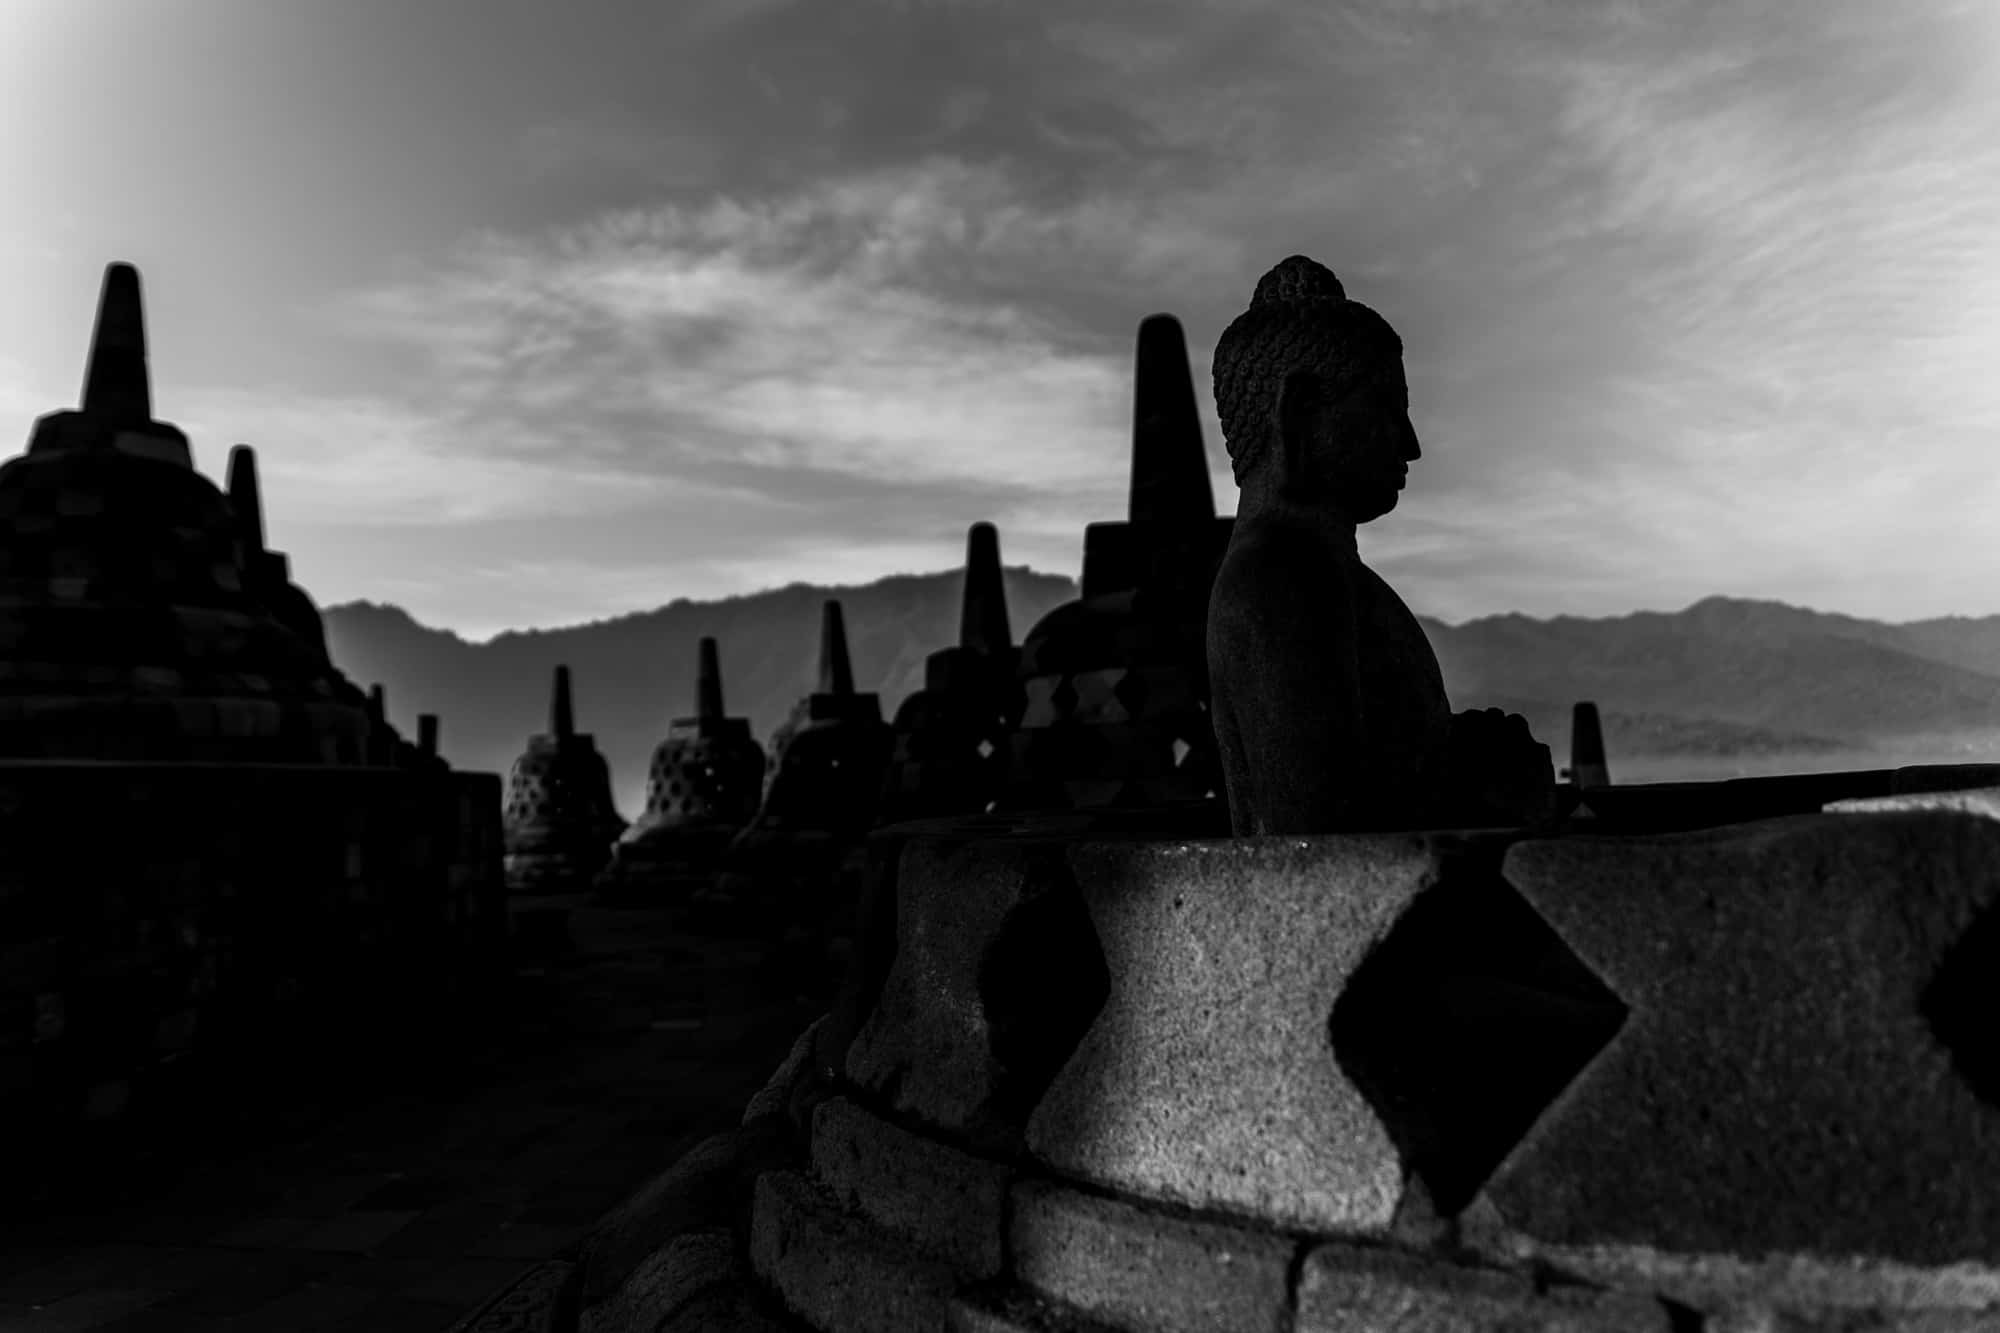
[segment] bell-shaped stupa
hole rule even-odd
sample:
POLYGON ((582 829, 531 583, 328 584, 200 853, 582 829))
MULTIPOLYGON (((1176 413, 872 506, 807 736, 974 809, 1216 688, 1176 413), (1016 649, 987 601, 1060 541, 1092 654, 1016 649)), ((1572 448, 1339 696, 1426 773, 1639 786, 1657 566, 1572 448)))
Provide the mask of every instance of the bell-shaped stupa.
POLYGON ((756 816, 766 759, 745 718, 725 715, 717 640, 706 636, 699 641, 694 715, 674 719, 650 761, 646 810, 619 839, 598 885, 608 898, 653 903, 691 892, 712 874, 731 840, 756 816))
POLYGON ((106 268, 80 407, 37 419, 26 451, 0 469, 0 631, 9 645, 0 669, 0 757, 364 764, 370 727, 359 694, 328 662, 317 614, 303 595, 275 597, 270 565, 253 554, 239 508, 195 469, 184 432, 153 417, 139 274, 127 263, 106 268))
POLYGON ((1185 802, 1215 802, 1222 788, 1208 706, 1205 635, 1208 593, 1228 539, 1232 520, 1217 517, 1184 335, 1175 317, 1158 313, 1140 323, 1137 342, 1129 519, 1087 527, 1080 599, 1048 613, 1028 634, 1018 654, 1025 707, 1013 737, 1003 810, 1149 808, 1185 802))
POLYGON ((520 893, 574 893, 586 890, 609 858, 611 845, 626 826, 613 803, 608 765, 591 736, 575 730, 569 667, 555 667, 548 732, 531 736, 526 751, 512 764, 503 809, 505 874, 509 891, 520 893))
POLYGON ((878 819, 880 823, 984 813, 1002 796, 1010 753, 1008 741, 1022 714, 1023 696, 1018 678, 1018 650, 1012 642, 996 528, 982 521, 969 529, 958 644, 931 653, 926 662, 925 685, 899 707, 878 819))
POLYGON ((729 846, 718 881, 696 897, 705 908, 758 911, 771 906, 790 925, 818 910, 875 819, 892 737, 875 693, 856 692, 840 602, 830 599, 823 605, 817 683, 772 736, 762 797, 756 815, 729 846))

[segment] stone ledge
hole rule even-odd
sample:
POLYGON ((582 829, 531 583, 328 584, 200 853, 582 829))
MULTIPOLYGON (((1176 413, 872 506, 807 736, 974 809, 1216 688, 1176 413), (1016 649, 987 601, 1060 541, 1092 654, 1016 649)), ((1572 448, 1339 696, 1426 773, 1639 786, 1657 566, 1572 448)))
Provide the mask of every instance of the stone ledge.
POLYGON ((1556 1288, 1540 1292, 1526 1276, 1490 1269, 1477 1269, 1391 1250, 1325 1243, 1308 1252, 1298 1281, 1296 1333, 1523 1333, 1671 1333, 1673 1324, 1664 1305, 1643 1295, 1600 1292, 1584 1288, 1556 1288))
POLYGON ((845 1207, 857 1211, 928 1256, 948 1264, 963 1279, 990 1279, 1002 1273, 1006 1199, 1013 1169, 904 1130, 843 1098, 823 1102, 814 1114, 811 1157, 814 1178, 845 1207))
POLYGON ((1290 1238, 1172 1216, 1040 1181, 1025 1181, 1013 1187, 1010 1239, 1014 1277, 1038 1294, 1114 1325, 1173 1333, 1283 1333, 1291 1327, 1291 1270, 1300 1246, 1290 1238))
POLYGON ((751 1242, 752 1265, 758 1278, 775 1292, 786 1308, 820 1330, 879 1330, 883 1333, 933 1333, 945 1323, 947 1304, 960 1283, 948 1264, 916 1256, 894 1237, 841 1210, 802 1174, 775 1170, 758 1178, 755 1188, 751 1242))

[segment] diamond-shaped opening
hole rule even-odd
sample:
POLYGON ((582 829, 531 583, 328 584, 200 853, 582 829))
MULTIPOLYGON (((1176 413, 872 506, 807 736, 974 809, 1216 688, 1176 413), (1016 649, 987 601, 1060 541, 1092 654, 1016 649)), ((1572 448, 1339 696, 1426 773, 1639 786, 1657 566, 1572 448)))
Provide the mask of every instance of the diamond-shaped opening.
POLYGON ((1949 1050, 1955 1070, 1975 1095, 1990 1105, 2000 1106, 2000 1051, 1991 1036, 1991 1017, 2000 1001, 2000 905, 1985 911, 1946 951, 1935 974, 1922 993, 1919 1009, 1938 1041, 1949 1050))
POLYGON ((981 760, 990 759, 996 751, 996 747, 992 739, 982 737, 978 744, 975 748, 981 760))
POLYGON ((1629 1011, 1492 867, 1461 866, 1416 900, 1356 971, 1333 1010, 1330 1027, 1336 1061, 1372 1107, 1442 1217, 1459 1212, 1548 1107, 1617 1033, 1629 1011))
POLYGON ((1184 739, 1176 737, 1172 743, 1173 765, 1177 770, 1182 766, 1191 752, 1193 747, 1184 739))
POLYGON ((989 1109, 1006 1125, 1023 1125, 1100 1011, 1109 994, 1109 974, 1103 951, 1075 880, 1063 856, 1056 852, 1029 868, 1028 882, 1045 886, 1009 913, 981 959, 976 986, 988 1027, 991 1054, 1005 1072, 989 1109))

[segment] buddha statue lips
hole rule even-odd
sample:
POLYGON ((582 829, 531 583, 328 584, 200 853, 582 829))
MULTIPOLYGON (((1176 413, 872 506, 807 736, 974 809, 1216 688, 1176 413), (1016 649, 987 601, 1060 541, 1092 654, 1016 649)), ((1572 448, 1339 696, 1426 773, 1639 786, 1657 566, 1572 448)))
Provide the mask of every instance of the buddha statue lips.
POLYGON ((1405 603, 1358 557, 1355 529, 1394 510, 1420 448, 1411 420, 1400 340, 1380 314, 1348 298, 1335 275, 1308 258, 1293 255, 1263 277, 1249 308, 1230 325, 1216 345, 1214 379, 1218 410, 1241 496, 1232 536, 1211 595, 1207 636, 1211 708, 1235 833, 1298 834, 1464 823, 1523 822, 1546 811, 1553 799, 1553 762, 1518 718, 1504 727, 1485 714, 1453 718, 1429 640, 1405 603))

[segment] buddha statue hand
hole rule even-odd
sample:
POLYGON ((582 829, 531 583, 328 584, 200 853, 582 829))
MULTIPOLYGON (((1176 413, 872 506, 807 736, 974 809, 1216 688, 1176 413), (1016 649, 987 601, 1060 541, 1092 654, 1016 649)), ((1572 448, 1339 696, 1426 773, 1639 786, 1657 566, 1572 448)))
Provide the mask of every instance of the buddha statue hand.
POLYGON ((1525 717, 1490 708, 1460 712, 1452 718, 1449 758, 1449 802, 1457 819, 1470 823, 1530 824, 1553 816, 1555 806, 1555 777, 1550 747, 1533 739, 1525 717))

